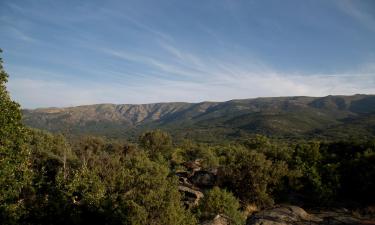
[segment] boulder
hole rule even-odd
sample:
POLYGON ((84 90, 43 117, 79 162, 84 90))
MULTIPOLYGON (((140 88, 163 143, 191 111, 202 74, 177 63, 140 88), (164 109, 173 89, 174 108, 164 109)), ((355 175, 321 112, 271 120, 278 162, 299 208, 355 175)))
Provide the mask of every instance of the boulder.
POLYGON ((190 171, 193 175, 195 171, 197 171, 201 170, 202 166, 201 164, 202 160, 203 159, 196 159, 196 160, 183 163, 184 166, 190 171))
POLYGON ((189 208, 192 207, 197 206, 199 203, 200 199, 204 197, 204 194, 198 190, 193 189, 193 188, 180 185, 179 187, 178 185, 178 189, 182 194, 183 192, 183 201, 185 206, 189 208))
POLYGON ((191 184, 191 182, 185 177, 179 177, 178 180, 180 185, 183 186, 191 188, 194 188, 193 184, 191 184))
POLYGON ((278 206, 258 212, 249 217, 246 224, 249 225, 277 225, 298 224, 317 224, 322 221, 322 220, 314 216, 309 214, 303 209, 297 206, 287 205, 281 205, 283 206, 278 206))
POLYGON ((366 221, 362 221, 358 218, 353 215, 349 210, 345 209, 327 209, 329 210, 323 209, 325 210, 321 210, 313 212, 315 216, 321 218, 323 221, 322 225, 323 224, 337 225, 341 225, 370 224, 375 224, 373 220, 372 223, 366 223, 366 221))
POLYGON ((200 187, 213 187, 216 183, 216 174, 213 173, 208 171, 204 171, 200 170, 202 171, 196 171, 192 177, 190 177, 190 180, 193 185, 200 187))
POLYGON ((230 225, 231 223, 230 224, 230 219, 224 215, 219 214, 215 216, 215 218, 209 221, 206 221, 201 224, 202 225, 230 225))
POLYGON ((175 173, 177 175, 175 176, 182 177, 187 177, 185 178, 190 177, 191 173, 186 171, 179 171, 175 173))

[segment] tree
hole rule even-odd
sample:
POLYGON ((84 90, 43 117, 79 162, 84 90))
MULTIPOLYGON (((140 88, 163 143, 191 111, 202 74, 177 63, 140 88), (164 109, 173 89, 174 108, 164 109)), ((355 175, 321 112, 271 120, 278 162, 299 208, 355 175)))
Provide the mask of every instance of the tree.
POLYGON ((195 219, 188 211, 183 208, 177 186, 177 180, 173 177, 169 176, 170 172, 166 166, 150 160, 144 152, 140 151, 130 155, 120 155, 120 153, 102 154, 92 158, 92 163, 82 165, 82 168, 76 171, 72 179, 67 181, 64 189, 66 190, 66 197, 74 209, 76 214, 74 220, 81 224, 125 224, 140 225, 144 224, 167 225, 191 225, 195 224, 195 219), (103 160, 106 163, 98 163, 103 160))
POLYGON ((300 184, 295 185, 302 187, 301 191, 305 192, 305 195, 311 197, 315 200, 321 201, 323 196, 326 195, 327 191, 328 191, 325 187, 325 185, 322 179, 320 170, 322 157, 320 150, 320 142, 301 142, 301 143, 296 144, 292 162, 291 160, 291 167, 297 170, 301 171, 302 175, 299 180, 300 184))
POLYGON ((158 156, 162 156, 168 158, 169 158, 171 153, 172 148, 172 142, 171 138, 169 134, 160 130, 155 130, 153 131, 145 132, 140 136, 139 141, 140 145, 148 152, 150 157, 153 158, 157 158, 158 156))
POLYGON ((208 169, 217 168, 219 165, 219 160, 217 156, 216 157, 215 149, 207 145, 194 143, 195 142, 185 140, 183 144, 180 147, 175 149, 172 155, 172 157, 171 161, 175 164, 181 164, 184 162, 193 161, 197 159, 203 160, 202 161, 202 168, 204 169, 208 169))
POLYGON ((6 88, 5 83, 7 82, 8 76, 3 67, 3 62, 0 57, 0 220, 9 222, 16 220, 22 207, 23 203, 21 195, 21 191, 28 183, 30 175, 28 155, 29 155, 28 151, 24 144, 26 136, 26 131, 22 124, 20 106, 16 102, 12 101, 6 88))
POLYGON ((117 212, 125 213, 124 220, 131 224, 140 224, 181 225, 195 224, 195 220, 189 212, 183 208, 179 193, 177 187, 177 180, 173 177, 169 176, 169 169, 165 166, 153 161, 149 160, 143 153, 131 157, 125 161, 115 180, 121 180, 122 183, 117 182, 119 197, 117 193, 113 196, 118 196, 118 202, 116 203, 119 207, 117 212))
POLYGON ((214 218, 218 214, 223 214, 231 219, 231 224, 238 225, 244 224, 245 219, 240 210, 239 211, 240 206, 239 201, 234 197, 232 193, 228 192, 217 187, 214 188, 207 192, 206 196, 203 199, 199 206, 200 215, 201 219, 210 219, 214 218))
POLYGON ((232 146, 227 149, 224 149, 221 158, 222 162, 221 162, 223 174, 223 180, 221 181, 222 185, 226 187, 230 190, 246 204, 250 204, 254 203, 261 207, 273 204, 272 191, 280 184, 281 178, 285 176, 288 172, 288 167, 284 161, 274 161, 268 160, 264 154, 252 150, 248 150, 240 146, 232 146))

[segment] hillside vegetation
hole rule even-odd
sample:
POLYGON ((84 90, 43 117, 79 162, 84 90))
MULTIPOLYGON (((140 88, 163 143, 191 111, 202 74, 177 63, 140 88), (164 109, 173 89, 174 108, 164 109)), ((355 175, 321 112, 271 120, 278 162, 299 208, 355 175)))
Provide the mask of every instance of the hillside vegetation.
POLYGON ((31 127, 56 132, 68 132, 74 134, 88 134, 104 136, 112 138, 124 138, 133 139, 146 130, 159 128, 170 132, 175 139, 191 138, 204 142, 217 141, 223 139, 236 139, 245 138, 252 134, 260 134, 282 138, 314 137, 323 138, 373 137, 375 133, 375 95, 354 95, 352 96, 296 97, 262 98, 238 100, 223 102, 179 103, 165 103, 134 105, 122 105, 106 104, 92 105, 64 108, 49 108, 23 111, 25 124, 31 127))

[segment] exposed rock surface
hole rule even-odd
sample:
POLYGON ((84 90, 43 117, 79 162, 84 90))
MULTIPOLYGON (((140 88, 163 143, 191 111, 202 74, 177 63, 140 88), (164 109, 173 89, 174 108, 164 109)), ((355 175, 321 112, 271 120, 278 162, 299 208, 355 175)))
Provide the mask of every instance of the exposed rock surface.
POLYGON ((189 161, 182 164, 191 172, 190 176, 194 175, 195 172, 201 170, 202 167, 201 162, 203 160, 199 159, 197 159, 193 161, 189 161))
POLYGON ((298 224, 318 224, 323 221, 323 220, 315 216, 308 214, 305 210, 301 208, 296 206, 285 205, 283 206, 279 206, 272 208, 260 211, 261 212, 256 213, 249 217, 246 224, 249 225, 277 225, 298 224))
POLYGON ((216 174, 213 173, 209 171, 196 171, 192 177, 190 177, 190 179, 191 183, 199 187, 211 187, 215 185, 216 183, 216 174))
POLYGON ((332 210, 315 211, 311 212, 311 214, 317 217, 322 219, 324 221, 320 224, 339 225, 348 225, 371 224, 375 224, 375 221, 365 221, 361 219, 354 217, 348 210, 344 209, 330 209, 332 210))
POLYGON ((198 190, 193 189, 193 188, 180 185, 178 188, 180 192, 182 192, 184 197, 183 201, 185 206, 190 207, 196 206, 199 204, 199 200, 204 197, 204 194, 198 190))
POLYGON ((230 219, 224 215, 218 214, 218 216, 217 214, 213 220, 203 222, 201 225, 230 225, 230 219))
POLYGON ((179 185, 179 191, 183 194, 184 198, 183 200, 185 205, 188 207, 192 207, 198 205, 200 200, 203 196, 201 189, 214 187, 213 186, 216 184, 217 170, 207 171, 202 170, 201 164, 202 160, 198 159, 192 161, 186 162, 182 164, 188 171, 181 171, 174 173, 178 177, 179 185))
POLYGON ((350 214, 349 210, 339 210, 315 211, 310 212, 312 213, 308 213, 303 209, 297 206, 285 205, 281 205, 269 209, 263 210, 252 215, 253 216, 248 217, 246 225, 287 225, 291 224, 296 225, 354 225, 371 224, 375 224, 375 221, 369 220, 361 220, 357 218, 350 214))

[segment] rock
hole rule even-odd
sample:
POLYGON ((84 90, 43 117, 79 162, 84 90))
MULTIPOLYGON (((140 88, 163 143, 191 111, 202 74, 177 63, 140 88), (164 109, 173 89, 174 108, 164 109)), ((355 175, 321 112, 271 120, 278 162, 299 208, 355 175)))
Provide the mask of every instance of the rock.
MULTIPOLYGON (((335 224, 345 225, 366 224, 366 222, 362 221, 358 218, 354 217, 349 210, 343 209, 328 209, 330 210, 325 210, 321 211, 313 212, 313 215, 317 217, 322 219, 324 224, 337 225, 335 224)), ((375 224, 372 220, 373 224, 375 224)))
POLYGON ((211 187, 215 185, 216 183, 216 174, 213 173, 208 171, 196 171, 192 177, 190 177, 190 180, 193 185, 200 187, 211 187))
POLYGON ((188 187, 180 185, 179 187, 178 185, 178 190, 183 193, 184 196, 183 201, 185 206, 190 207, 197 206, 199 203, 200 199, 204 197, 204 194, 201 192, 190 187, 188 187))
POLYGON ((255 220, 252 220, 245 225, 287 225, 291 223, 287 223, 282 221, 275 221, 268 219, 259 219, 255 220))
POLYGON ((192 172, 193 175, 194 173, 195 172, 201 170, 201 161, 203 160, 199 159, 196 159, 196 160, 183 163, 184 166, 192 172))
POLYGON ((203 222, 201 225, 230 225, 230 219, 224 215, 218 214, 218 216, 217 214, 213 220, 203 222))
POLYGON ((178 177, 189 177, 190 176, 190 172, 184 171, 180 171, 175 173, 178 177))
POLYGON ((254 213, 259 211, 258 206, 257 208, 256 204, 247 204, 244 206, 243 213, 246 218, 254 213))
POLYGON ((303 209, 299 207, 295 206, 287 205, 282 205, 284 206, 279 206, 272 208, 260 211, 261 212, 256 213, 249 217, 246 224, 249 225, 276 225, 297 224, 316 224, 323 221, 319 218, 309 214, 303 209))
POLYGON ((183 186, 191 188, 194 188, 193 184, 191 184, 191 182, 187 179, 189 178, 183 177, 179 177, 178 180, 180 185, 183 186))

